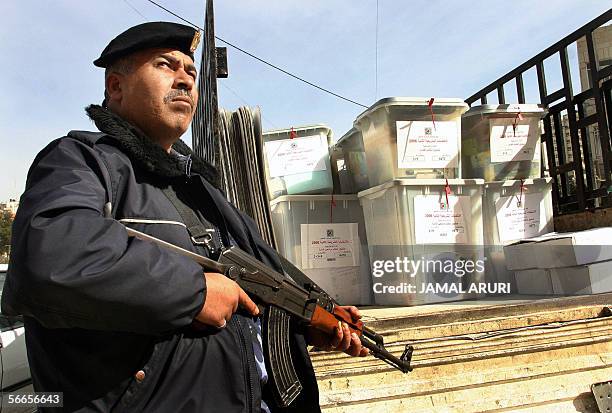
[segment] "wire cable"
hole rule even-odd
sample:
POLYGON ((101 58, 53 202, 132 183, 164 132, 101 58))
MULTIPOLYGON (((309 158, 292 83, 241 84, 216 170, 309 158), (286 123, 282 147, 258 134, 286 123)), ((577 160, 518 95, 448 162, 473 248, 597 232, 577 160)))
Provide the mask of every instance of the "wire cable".
POLYGON ((136 8, 130 3, 126 0, 123 0, 124 2, 125 3, 134 11, 144 19, 146 20, 150 20, 145 16, 136 8))
POLYGON ((376 0, 376 14, 375 47, 375 101, 377 100, 378 94, 378 46, 379 24, 379 0, 376 0))
MULTIPOLYGON (((234 44, 215 35, 215 39, 216 39, 237 50, 260 62, 293 78, 331 95, 367 109, 367 106, 327 89, 307 80, 284 69, 257 56, 234 44)), ((146 0, 149 2, 162 9, 168 13, 199 30, 204 31, 202 28, 163 6, 152 0, 146 0)))
MULTIPOLYGON (((250 107, 255 107, 252 105, 243 98, 236 92, 231 88, 223 82, 219 82, 218 84, 229 91, 231 93, 238 99, 247 106, 250 107)), ((264 120, 271 125, 273 129, 278 129, 278 127, 276 126, 261 114, 260 114, 263 120, 264 120)))

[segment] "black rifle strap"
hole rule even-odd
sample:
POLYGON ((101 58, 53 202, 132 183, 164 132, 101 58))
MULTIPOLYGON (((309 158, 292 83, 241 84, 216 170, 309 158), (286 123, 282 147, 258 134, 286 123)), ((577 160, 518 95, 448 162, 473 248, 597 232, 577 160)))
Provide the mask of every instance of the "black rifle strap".
MULTIPOLYGON (((214 225, 203 218, 201 220, 192 209, 179 200, 174 190, 169 186, 162 189, 163 192, 170 202, 173 204, 187 228, 192 241, 196 245, 205 245, 208 247, 211 242, 215 243, 215 237, 212 236, 218 229, 214 225)), ((219 247, 217 244, 215 251, 219 247)))

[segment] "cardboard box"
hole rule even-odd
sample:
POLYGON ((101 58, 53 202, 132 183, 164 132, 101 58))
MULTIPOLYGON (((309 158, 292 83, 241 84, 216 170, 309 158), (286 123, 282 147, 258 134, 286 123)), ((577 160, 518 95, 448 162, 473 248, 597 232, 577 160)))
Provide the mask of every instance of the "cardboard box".
POLYGON ((548 270, 540 269, 528 269, 515 272, 515 276, 517 291, 520 294, 547 295, 551 295, 554 294, 553 286, 550 273, 548 270))
POLYGON ((552 237, 554 237, 559 234, 554 232, 540 236, 521 240, 503 247, 507 270, 521 270, 538 268, 538 243, 552 237))
POLYGON ((605 227, 585 231, 564 233, 557 233, 554 237, 538 243, 536 252, 537 264, 537 268, 558 268, 585 265, 597 262, 612 260, 612 227, 605 227))
POLYGON ((553 287, 554 294, 571 295, 594 294, 612 292, 612 261, 604 261, 587 265, 551 269, 550 271, 553 287))

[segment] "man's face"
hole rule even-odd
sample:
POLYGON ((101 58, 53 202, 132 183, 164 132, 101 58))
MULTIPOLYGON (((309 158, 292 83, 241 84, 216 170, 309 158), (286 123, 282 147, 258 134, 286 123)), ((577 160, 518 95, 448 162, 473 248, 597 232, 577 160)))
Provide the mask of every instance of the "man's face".
POLYGON ((196 86, 197 72, 192 58, 178 50, 165 49, 150 49, 135 53, 132 57, 132 70, 127 74, 119 76, 120 89, 117 95, 110 98, 118 97, 119 109, 119 114, 140 128, 152 139, 163 145, 169 141, 173 142, 186 131, 192 119, 198 98, 198 94, 196 86))

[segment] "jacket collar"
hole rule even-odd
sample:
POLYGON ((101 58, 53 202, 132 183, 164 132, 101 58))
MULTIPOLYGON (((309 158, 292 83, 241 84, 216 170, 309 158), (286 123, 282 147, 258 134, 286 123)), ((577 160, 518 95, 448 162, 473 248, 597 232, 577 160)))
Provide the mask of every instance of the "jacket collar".
POLYGON ((90 105, 85 109, 88 115, 100 131, 108 135, 125 154, 136 164, 152 174, 170 178, 184 176, 193 173, 199 174, 220 190, 219 174, 216 168, 193 153, 191 149, 181 140, 174 143, 172 147, 176 154, 168 154, 163 148, 152 141, 138 128, 111 111, 98 105, 90 105))

